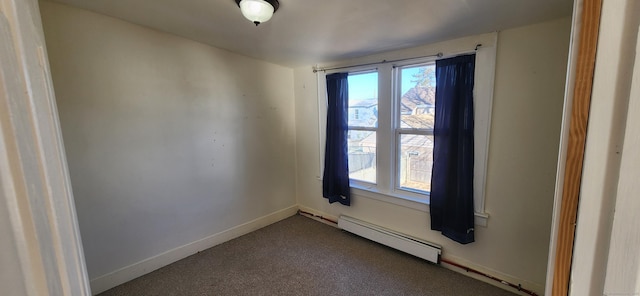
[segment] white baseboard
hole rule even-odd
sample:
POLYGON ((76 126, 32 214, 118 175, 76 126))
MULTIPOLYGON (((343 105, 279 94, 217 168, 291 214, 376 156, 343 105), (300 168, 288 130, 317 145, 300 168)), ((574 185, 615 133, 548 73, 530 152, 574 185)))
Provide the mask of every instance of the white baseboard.
POLYGON ((136 278, 194 254, 261 228, 297 214, 298 205, 294 205, 229 229, 218 233, 173 249, 117 270, 90 280, 90 284, 93 295, 100 293, 136 278))
MULTIPOLYGON (((517 285, 521 284, 523 289, 526 289, 534 292, 540 295, 544 295, 544 285, 534 283, 526 280, 520 279, 510 275, 475 264, 467 260, 454 256, 443 256, 442 258, 476 270, 500 279, 517 285)), ((523 292, 520 292, 509 286, 488 278, 455 266, 442 262, 441 266, 448 269, 495 286, 514 293, 518 295, 530 295, 523 292)))

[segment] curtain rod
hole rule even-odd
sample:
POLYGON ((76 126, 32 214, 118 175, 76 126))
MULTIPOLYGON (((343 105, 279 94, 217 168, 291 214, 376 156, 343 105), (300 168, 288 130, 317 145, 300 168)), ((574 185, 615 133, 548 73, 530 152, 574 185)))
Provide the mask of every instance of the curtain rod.
MULTIPOLYGON (((360 64, 345 66, 326 68, 313 68, 313 73, 317 73, 317 72, 321 71, 325 72, 326 71, 343 69, 357 67, 377 65, 381 64, 390 63, 400 62, 415 59, 425 58, 432 57, 437 57, 439 58, 444 56, 445 55, 441 52, 437 53, 437 54, 418 57, 406 58, 402 59, 390 60, 383 60, 380 62, 376 62, 370 63, 360 64)), ((477 44, 474 50, 477 51, 479 47, 483 46, 481 45, 483 44, 477 44)))

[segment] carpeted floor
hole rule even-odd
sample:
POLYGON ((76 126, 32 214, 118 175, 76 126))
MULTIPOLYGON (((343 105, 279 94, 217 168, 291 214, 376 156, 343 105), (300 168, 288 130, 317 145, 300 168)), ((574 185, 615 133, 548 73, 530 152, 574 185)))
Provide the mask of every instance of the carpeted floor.
POLYGON ((516 295, 509 292, 454 272, 412 256, 367 240, 308 218, 300 216, 294 216, 284 220, 184 259, 100 294, 104 296, 117 295, 346 295, 410 295, 457 296, 466 295, 483 296, 516 295))

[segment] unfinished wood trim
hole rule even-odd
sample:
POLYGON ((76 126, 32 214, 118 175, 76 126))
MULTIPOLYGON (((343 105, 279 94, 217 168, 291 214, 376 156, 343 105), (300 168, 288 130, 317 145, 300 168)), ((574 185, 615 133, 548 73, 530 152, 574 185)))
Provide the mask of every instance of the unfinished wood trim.
POLYGON ((563 296, 568 295, 569 284, 579 197, 582 175, 584 154, 593 80, 597 44, 602 4, 602 0, 584 0, 581 13, 580 35, 579 39, 576 74, 570 123, 567 153, 564 178, 564 183, 558 229, 552 292, 552 296, 563 296))

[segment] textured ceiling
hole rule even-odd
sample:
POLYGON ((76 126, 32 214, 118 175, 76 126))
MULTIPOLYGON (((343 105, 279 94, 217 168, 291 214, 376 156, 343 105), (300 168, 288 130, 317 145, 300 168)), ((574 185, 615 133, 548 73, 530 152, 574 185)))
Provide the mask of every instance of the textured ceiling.
POLYGON ((571 15, 573 0, 280 0, 280 7, 271 20, 257 27, 243 17, 234 0, 51 0, 114 17, 259 59, 291 67, 339 60, 471 35, 490 32, 559 18, 571 15))

